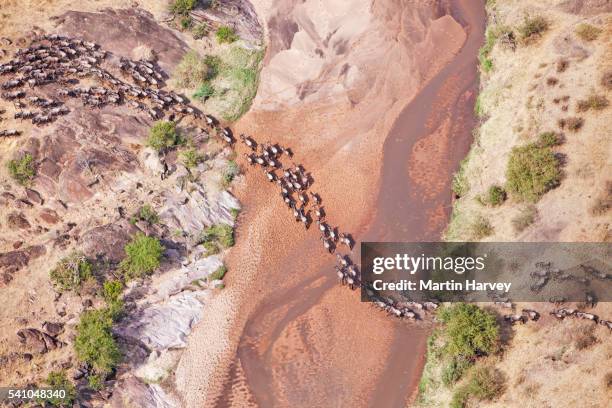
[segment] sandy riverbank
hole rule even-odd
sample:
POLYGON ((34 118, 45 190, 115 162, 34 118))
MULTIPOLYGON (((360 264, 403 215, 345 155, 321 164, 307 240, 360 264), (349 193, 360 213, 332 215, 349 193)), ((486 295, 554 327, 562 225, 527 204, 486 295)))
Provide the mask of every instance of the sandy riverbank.
MULTIPOLYGON (((331 276, 333 258, 325 255, 315 231, 306 231, 294 222, 273 189, 258 172, 247 172, 243 187, 237 193, 244 205, 238 232, 238 244, 231 252, 227 289, 209 305, 206 316, 193 333, 175 376, 188 406, 245 406, 248 402, 264 406, 310 405, 363 406, 380 396, 384 388, 394 389, 395 400, 384 401, 391 405, 409 400, 420 370, 420 353, 424 347, 425 331, 394 321, 359 300, 357 295, 336 284, 331 276)), ((313 189, 322 195, 330 223, 353 233, 357 238, 383 224, 371 225, 379 190, 384 142, 403 108, 462 49, 467 32, 452 16, 456 9, 433 2, 407 2, 400 4, 355 0, 334 6, 308 1, 298 4, 283 0, 255 2, 270 41, 259 92, 251 112, 240 122, 237 130, 251 133, 261 140, 273 140, 291 146, 296 153, 295 161, 311 171, 315 180, 313 189)), ((432 199, 438 204, 420 206, 427 216, 445 217, 443 191, 453 163, 448 159, 439 170, 444 179, 432 199)), ((464 86, 451 89, 441 108, 454 113, 456 106, 470 102, 464 86)), ((437 132, 452 146, 451 132, 456 129, 437 124, 414 136, 411 144, 437 132)), ((439 153, 446 158, 448 150, 439 153)))

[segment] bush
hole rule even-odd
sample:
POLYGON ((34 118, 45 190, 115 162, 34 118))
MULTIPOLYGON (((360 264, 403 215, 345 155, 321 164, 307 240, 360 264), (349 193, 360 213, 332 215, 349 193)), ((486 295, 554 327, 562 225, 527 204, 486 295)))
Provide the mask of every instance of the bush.
POLYGON ((57 390, 65 390, 65 398, 52 398, 43 400, 53 406, 72 406, 73 403, 76 397, 76 389, 73 383, 68 379, 64 370, 59 371, 53 371, 49 373, 45 382, 48 387, 57 390))
POLYGON ((158 223, 159 221, 159 217, 155 210, 148 204, 143 205, 140 210, 138 215, 140 219, 141 220, 146 222, 152 225, 158 223))
POLYGON ((183 88, 195 88, 212 77, 211 71, 205 60, 195 51, 190 51, 185 54, 176 68, 174 74, 177 85, 183 88))
POLYGON ((545 133, 541 133, 538 137, 538 146, 539 146, 543 148, 556 146, 562 144, 562 139, 560 135, 554 132, 543 132, 545 133))
POLYGON ((235 161, 231 160, 230 160, 223 174, 223 183, 224 187, 228 187, 229 185, 233 180, 240 172, 240 171, 239 167, 235 161))
POLYGON ((234 29, 228 26, 222 26, 217 29, 216 34, 217 41, 220 43, 231 43, 235 41, 239 38, 236 34, 234 29))
POLYGON ((191 28, 193 23, 192 17, 188 15, 184 15, 186 16, 181 17, 180 21, 180 25, 182 29, 183 30, 187 30, 191 28))
POLYGON ((452 357, 460 357, 468 359, 480 355, 485 355, 497 351, 499 342, 499 328, 495 318, 492 314, 472 304, 459 303, 452 306, 445 307, 440 311, 439 316, 440 320, 445 324, 444 331, 447 341, 444 349, 446 354, 452 357))
POLYGON ((106 376, 97 374, 93 374, 95 375, 89 375, 87 378, 89 387, 94 390, 100 390, 103 388, 105 379, 106 376))
POLYGON ((480 401, 487 400, 492 400, 501 394, 504 389, 504 379, 502 373, 498 370, 492 367, 475 367, 471 374, 470 380, 468 384, 469 393, 480 401))
POLYGON ((540 36, 544 32, 548 29, 549 25, 547 21, 544 17, 540 16, 530 17, 532 16, 526 16, 522 25, 518 29, 519 32, 523 41, 528 42, 540 36))
POLYGON ((491 206, 498 206, 502 204, 506 199, 507 195, 505 190, 501 186, 493 185, 487 191, 485 199, 485 203, 491 206))
POLYGON ((497 39, 497 31, 491 28, 486 30, 485 38, 485 42, 483 46, 479 50, 479 54, 478 56, 480 64, 481 69, 485 72, 491 71, 493 67, 493 63, 489 56, 489 55, 493 48, 497 39))
POLYGON ((507 189, 519 199, 525 201, 535 202, 539 200, 542 195, 559 184, 561 175, 560 172, 560 163, 551 150, 547 147, 541 147, 537 144, 530 144, 525 146, 513 148, 509 158, 506 172, 507 184, 507 189))
POLYGON ((535 206, 529 206, 520 211, 522 212, 512 220, 512 224, 514 228, 515 232, 519 233, 523 231, 528 227, 535 221, 537 214, 537 210, 535 206))
POLYGON ((103 297, 107 305, 107 309, 109 314, 113 320, 117 319, 120 315, 123 310, 124 304, 122 298, 123 284, 118 280, 112 280, 104 283, 103 288, 103 297))
POLYGON ((206 101, 207 99, 211 97, 215 94, 215 90, 213 86, 212 86, 209 81, 202 83, 198 89, 193 95, 193 97, 202 101, 206 101))
POLYGON ((156 121, 149 131, 148 145, 156 150, 160 152, 177 145, 180 144, 181 140, 178 132, 176 128, 176 123, 172 121, 156 121))
POLYGON ((471 360, 461 357, 453 357, 450 361, 444 368, 442 372, 442 381, 444 385, 449 386, 454 384, 459 381, 465 372, 472 364, 471 360))
POLYGON ((120 266, 127 279, 135 278, 139 278, 150 274, 159 267, 164 248, 161 244, 159 240, 153 237, 146 236, 141 233, 137 233, 129 243, 125 247, 126 258, 121 262, 120 266))
POLYGON ((174 2, 170 4, 170 9, 172 13, 178 14, 185 15, 189 13, 195 6, 197 4, 198 0, 174 0, 174 2))
POLYGON ((585 23, 583 23, 578 25, 575 31, 578 37, 585 41, 593 41, 597 39, 603 30, 599 28, 592 25, 585 23))
POLYGON ((577 112, 584 112, 590 110, 602 110, 606 108, 609 104, 608 100, 605 96, 601 95, 590 95, 587 99, 578 101, 577 106, 577 112))
POLYGON ((210 274, 208 278, 210 281, 219 280, 223 279, 224 276, 227 272, 227 268, 223 265, 217 269, 217 270, 210 274))
POLYGON ((561 129, 567 129, 573 132, 576 132, 583 127, 584 121, 582 118, 578 117, 570 117, 568 118, 563 118, 558 120, 558 124, 561 129))
POLYGON ((204 156, 198 153, 198 152, 195 148, 191 148, 181 153, 182 161, 185 166, 190 169, 195 167, 206 159, 204 156))
POLYGON ((471 226, 472 239, 479 240, 484 238, 493 234, 494 230, 492 226, 488 220, 482 217, 478 217, 474 221, 471 226))
POLYGON ((20 159, 14 159, 9 161, 7 165, 10 175, 20 184, 24 185, 28 185, 32 180, 36 174, 36 169, 33 156, 29 153, 25 153, 20 159))
POLYGON ((93 266, 82 253, 74 252, 68 256, 60 260, 58 264, 50 272, 50 278, 55 288, 60 292, 76 290, 86 281, 93 278, 93 266))
POLYGON ((214 244, 219 250, 219 247, 224 249, 234 246, 233 226, 226 224, 219 224, 208 227, 202 234, 199 242, 203 244, 207 250, 211 249, 212 251, 213 247, 209 244, 214 244), (205 245, 208 243, 208 247, 205 245))
POLYGON ((74 346, 78 359, 91 365, 97 374, 105 376, 109 374, 114 369, 121 359, 121 353, 113 336, 111 330, 113 322, 112 318, 106 309, 100 310, 92 310, 84 312, 81 316, 80 321, 76 328, 76 336, 74 346))
POLYGON ((214 79, 218 75, 223 64, 221 60, 218 56, 210 55, 206 55, 204 58, 204 63, 208 66, 208 71, 207 80, 214 79))

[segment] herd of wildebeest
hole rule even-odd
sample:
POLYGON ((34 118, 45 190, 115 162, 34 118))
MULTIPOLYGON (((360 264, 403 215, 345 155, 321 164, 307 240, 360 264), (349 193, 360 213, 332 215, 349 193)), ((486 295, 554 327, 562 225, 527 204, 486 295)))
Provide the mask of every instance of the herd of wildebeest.
MULTIPOLYGON (((143 60, 135 61, 102 50, 98 44, 55 34, 35 36, 27 48, 18 49, 11 60, 0 65, 0 77, 9 77, 0 84, 2 99, 15 105, 14 119, 31 121, 35 126, 44 126, 71 112, 64 102, 69 98, 78 99, 89 108, 101 108, 108 105, 125 105, 145 113, 153 120, 165 119, 176 120, 187 116, 217 135, 231 147, 237 142, 230 128, 221 126, 213 116, 204 114, 189 104, 188 99, 174 92, 163 90, 167 76, 155 63, 143 60), (80 86, 82 82, 96 82, 91 86, 80 86)), ((342 284, 354 289, 362 287, 374 305, 397 317, 418 320, 420 311, 433 311, 439 306, 434 302, 400 302, 375 293, 368 283, 362 282, 358 268, 349 255, 338 253, 341 246, 352 252, 355 242, 351 235, 328 223, 321 196, 311 190, 314 178, 300 165, 282 166, 283 158, 293 159, 293 151, 276 143, 259 143, 252 136, 240 135, 240 140, 250 151, 244 154, 247 164, 260 168, 267 179, 279 188, 279 196, 295 219, 307 229, 315 222, 324 250, 336 257, 335 273, 342 284)), ((557 318, 575 317, 592 321, 612 329, 612 322, 600 319, 595 315, 571 309, 559 309, 550 313, 557 318)), ((534 310, 523 309, 522 313, 505 315, 505 319, 512 324, 539 320, 540 314, 534 310)), ((15 129, 0 130, 0 137, 19 136, 22 131, 15 129)), ((0 108, 0 124, 6 111, 0 108)), ((509 302, 496 302, 507 308, 509 302)), ((4 38, 4 42, 10 46, 11 40, 4 38)))

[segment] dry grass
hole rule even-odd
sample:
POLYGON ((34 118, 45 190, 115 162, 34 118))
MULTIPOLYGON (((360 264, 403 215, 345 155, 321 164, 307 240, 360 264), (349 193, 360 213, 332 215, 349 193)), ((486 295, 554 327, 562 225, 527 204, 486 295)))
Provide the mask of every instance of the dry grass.
POLYGON ((577 112, 584 112, 590 110, 595 110, 597 111, 605 109, 609 104, 608 99, 604 95, 600 95, 592 94, 588 98, 583 100, 578 100, 576 108, 577 112))
POLYGON ((151 47, 141 44, 132 50, 131 56, 135 60, 147 61, 152 62, 156 60, 156 56, 154 52, 151 47))
POLYGON ((591 205, 590 212, 593 216, 602 216, 608 213, 612 207, 612 181, 607 181, 605 190, 600 196, 595 199, 593 204, 591 205))
POLYGON ((567 118, 563 118, 558 120, 558 125, 560 129, 566 129, 572 132, 576 132, 582 128, 584 124, 584 119, 579 117, 571 117, 567 118))
POLYGON ((603 30, 590 24, 584 23, 578 25, 575 31, 576 35, 581 39, 588 42, 596 40, 602 32, 603 30))

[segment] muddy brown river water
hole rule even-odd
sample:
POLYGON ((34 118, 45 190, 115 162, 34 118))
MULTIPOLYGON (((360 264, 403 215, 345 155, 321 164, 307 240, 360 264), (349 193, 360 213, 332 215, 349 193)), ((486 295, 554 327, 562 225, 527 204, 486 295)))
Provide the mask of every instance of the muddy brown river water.
MULTIPOLYGON (((344 406, 348 400, 358 401, 358 406, 397 407, 411 405, 420 376, 429 328, 425 325, 408 323, 386 317, 385 333, 367 332, 381 326, 370 326, 368 320, 382 319, 380 311, 366 305, 355 305, 354 313, 346 302, 359 302, 358 295, 337 295, 337 284, 333 272, 334 257, 322 257, 320 242, 315 238, 305 238, 302 245, 275 257, 276 264, 265 277, 268 286, 284 288, 267 294, 246 322, 233 365, 221 396, 216 402, 218 407, 242 405, 228 398, 234 387, 247 387, 248 402, 261 407, 286 406, 344 406), (320 324, 314 316, 328 316, 331 302, 342 302, 347 311, 346 318, 352 324, 342 325, 330 318, 334 324, 320 324), (349 372, 353 370, 372 371, 375 382, 359 383, 359 373, 349 372), (291 284, 287 284, 288 276, 299 276, 291 284), (360 396, 353 400, 346 392, 360 396)), ((451 211, 450 187, 452 174, 468 151, 475 122, 473 108, 478 88, 477 54, 484 37, 485 12, 483 1, 456 0, 451 2, 450 14, 466 31, 467 39, 458 53, 421 91, 403 110, 386 138, 378 191, 375 195, 376 212, 371 222, 355 234, 359 241, 438 241, 451 211)))

